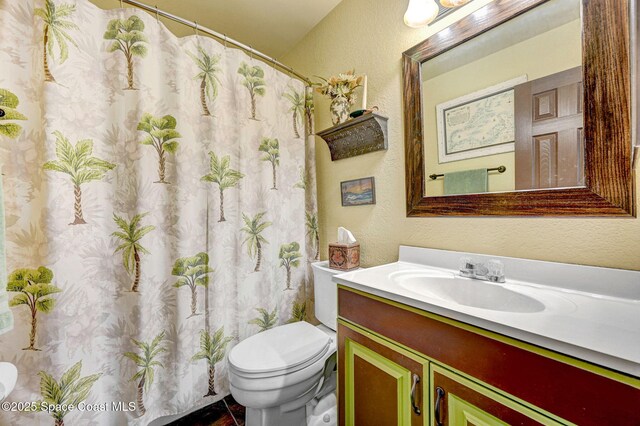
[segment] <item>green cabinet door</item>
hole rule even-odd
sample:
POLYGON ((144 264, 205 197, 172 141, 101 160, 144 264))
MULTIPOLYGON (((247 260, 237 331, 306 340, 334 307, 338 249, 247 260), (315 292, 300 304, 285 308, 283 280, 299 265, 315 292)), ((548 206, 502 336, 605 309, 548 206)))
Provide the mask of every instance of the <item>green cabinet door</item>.
POLYGON ((338 367, 340 424, 348 426, 422 426, 428 423, 428 412, 423 405, 425 392, 428 388, 423 378, 423 373, 428 371, 427 362, 414 354, 381 339, 362 331, 358 332, 341 324, 338 330, 339 352, 339 363, 338 367))
POLYGON ((468 379, 443 367, 432 363, 430 367, 430 378, 432 385, 430 389, 431 409, 431 416, 434 426, 496 426, 519 425, 525 426, 534 425, 561 425, 561 424, 537 411, 533 410, 519 402, 497 393, 477 382, 468 379))

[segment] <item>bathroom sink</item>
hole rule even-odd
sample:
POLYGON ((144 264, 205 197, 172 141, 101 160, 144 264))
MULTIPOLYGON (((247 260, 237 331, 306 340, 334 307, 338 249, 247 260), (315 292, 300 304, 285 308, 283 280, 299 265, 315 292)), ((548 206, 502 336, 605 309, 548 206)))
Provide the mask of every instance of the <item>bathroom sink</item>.
POLYGON ((414 273, 407 272, 392 274, 391 279, 400 287, 406 290, 428 298, 434 298, 443 301, 476 308, 497 311, 519 313, 530 313, 543 311, 546 307, 543 303, 532 297, 506 288, 499 284, 459 277, 451 273, 433 271, 422 271, 414 273))

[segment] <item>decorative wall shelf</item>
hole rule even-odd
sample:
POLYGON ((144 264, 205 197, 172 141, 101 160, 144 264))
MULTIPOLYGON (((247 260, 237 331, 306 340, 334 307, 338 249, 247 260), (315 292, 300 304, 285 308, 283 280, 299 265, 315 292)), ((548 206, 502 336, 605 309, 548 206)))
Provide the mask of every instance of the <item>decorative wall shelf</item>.
POLYGON ((331 153, 332 162, 338 160, 381 150, 386 150, 388 147, 387 124, 388 118, 374 113, 369 113, 317 133, 316 134, 324 139, 328 146, 331 153))

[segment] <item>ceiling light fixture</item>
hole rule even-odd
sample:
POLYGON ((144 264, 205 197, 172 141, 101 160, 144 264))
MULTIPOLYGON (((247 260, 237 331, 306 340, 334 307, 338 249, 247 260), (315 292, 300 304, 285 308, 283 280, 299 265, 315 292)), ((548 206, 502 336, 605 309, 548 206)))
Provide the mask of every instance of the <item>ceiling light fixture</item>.
POLYGON ((439 10, 439 8, 435 0, 409 0, 409 4, 404 15, 404 22, 408 27, 417 28, 425 26, 432 22, 437 17, 439 10))

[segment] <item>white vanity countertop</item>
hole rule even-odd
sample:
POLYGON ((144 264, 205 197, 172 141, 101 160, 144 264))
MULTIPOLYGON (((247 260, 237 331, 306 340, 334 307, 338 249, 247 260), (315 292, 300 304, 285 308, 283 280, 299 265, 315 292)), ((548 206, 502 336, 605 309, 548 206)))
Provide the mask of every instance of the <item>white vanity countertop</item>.
POLYGON ((640 272, 555 263, 448 251, 400 246, 400 261, 393 263, 334 276, 334 281, 343 285, 524 341, 635 376, 640 377, 640 272), (399 286, 393 276, 424 271, 439 271, 444 274, 456 274, 458 261, 463 256, 469 256, 484 263, 491 258, 501 260, 505 265, 506 284, 494 284, 534 298, 546 305, 542 311, 525 313, 500 311, 464 305, 419 293, 399 286))

